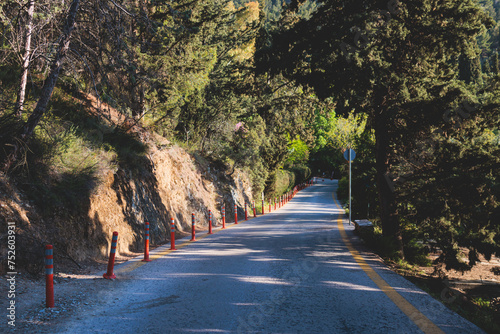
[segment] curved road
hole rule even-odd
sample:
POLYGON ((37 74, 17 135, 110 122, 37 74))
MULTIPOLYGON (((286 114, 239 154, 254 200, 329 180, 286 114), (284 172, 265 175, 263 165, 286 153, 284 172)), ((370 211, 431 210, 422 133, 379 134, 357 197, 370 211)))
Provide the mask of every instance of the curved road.
POLYGON ((456 314, 400 276, 392 272, 371 254, 357 252, 351 243, 356 241, 352 234, 353 227, 348 224, 332 195, 337 188, 337 181, 326 181, 298 192, 292 201, 277 211, 239 224, 168 253, 145 265, 141 262, 131 262, 115 270, 118 278, 109 294, 103 297, 107 302, 94 309, 84 310, 71 322, 59 328, 60 332, 75 333, 423 333, 483 333, 480 329, 456 314))

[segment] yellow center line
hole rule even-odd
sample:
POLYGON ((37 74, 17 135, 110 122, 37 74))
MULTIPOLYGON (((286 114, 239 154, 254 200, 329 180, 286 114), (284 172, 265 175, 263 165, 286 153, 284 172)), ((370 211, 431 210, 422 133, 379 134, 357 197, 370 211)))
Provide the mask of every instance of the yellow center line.
MULTIPOLYGON (((350 241, 344 228, 342 216, 340 213, 337 219, 338 228, 344 243, 355 260, 361 268, 367 275, 379 288, 383 292, 390 298, 399 309, 403 312, 425 333, 433 334, 444 333, 441 329, 404 298, 379 275, 374 270, 365 260, 359 252, 354 247, 350 241)), ((340 206, 335 197, 335 193, 333 193, 333 197, 336 207, 340 210, 340 206)))

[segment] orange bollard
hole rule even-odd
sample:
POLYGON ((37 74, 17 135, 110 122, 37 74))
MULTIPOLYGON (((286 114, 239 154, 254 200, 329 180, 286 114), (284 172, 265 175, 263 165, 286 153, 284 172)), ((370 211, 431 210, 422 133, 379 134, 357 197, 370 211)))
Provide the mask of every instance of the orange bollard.
POLYGON ((265 213, 265 207, 264 209, 265 205, 265 201, 266 200, 262 199, 262 215, 266 214, 265 213))
POLYGON ((225 226, 225 205, 223 205, 222 208, 222 229, 223 229, 227 228, 225 226))
POLYGON ((209 229, 208 234, 213 234, 212 229, 212 214, 210 209, 209 212, 209 229))
POLYGON ((174 218, 171 218, 170 228, 171 240, 171 246, 170 250, 176 250, 175 245, 175 227, 174 218))
POLYGON ((256 211, 256 207, 255 202, 254 200, 252 204, 253 206, 253 208, 254 218, 258 217, 257 216, 256 211))
POLYGON ((272 208, 272 202, 270 197, 269 199, 269 212, 271 212, 272 208))
POLYGON ((192 213, 192 236, 191 241, 196 241, 195 232, 195 215, 196 214, 192 213))
POLYGON ((247 204, 246 201, 244 206, 245 208, 245 221, 249 220, 248 219, 248 215, 247 204))
POLYGON ((114 266, 115 256, 117 244, 118 232, 114 231, 116 232, 113 232, 112 240, 110 254, 108 263, 107 272, 102 276, 106 279, 114 279, 117 277, 116 276, 113 272, 114 266))
POLYGON ((55 308, 54 296, 53 275, 53 245, 45 245, 45 257, 46 279, 46 308, 55 308))
POLYGON ((235 204, 234 207, 234 220, 235 224, 238 224, 237 220, 238 216, 237 211, 237 204, 235 204))
POLYGON ((144 256, 144 260, 143 258, 142 262, 149 262, 151 261, 149 257, 149 243, 150 239, 149 230, 149 222, 145 222, 145 239, 144 256))

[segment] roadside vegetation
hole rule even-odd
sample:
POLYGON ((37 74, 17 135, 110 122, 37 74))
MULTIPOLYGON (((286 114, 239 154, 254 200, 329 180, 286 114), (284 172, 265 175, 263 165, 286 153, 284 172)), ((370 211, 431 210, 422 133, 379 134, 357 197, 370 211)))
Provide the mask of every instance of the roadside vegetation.
MULTIPOLYGON (((154 146, 178 145, 230 178, 242 170, 250 179, 253 199, 260 208, 262 194, 267 199, 279 196, 314 175, 339 178, 339 197, 347 199, 347 166, 341 153, 347 148, 354 148, 352 209, 353 219, 368 219, 375 223, 375 234, 365 237, 368 244, 393 263, 435 267, 442 279, 450 269, 466 272, 500 254, 500 85, 499 37, 500 3, 489 0, 416 1, 250 0, 166 1, 162 2, 78 0, 62 3, 46 0, 5 0, 0 6, 0 163, 1 175, 17 186, 42 215, 87 209, 89 198, 110 171, 139 179, 153 169, 149 155, 152 143, 144 141, 145 132, 163 137, 154 146)), ((476 297, 475 302, 481 309, 498 311, 498 301, 476 297)))

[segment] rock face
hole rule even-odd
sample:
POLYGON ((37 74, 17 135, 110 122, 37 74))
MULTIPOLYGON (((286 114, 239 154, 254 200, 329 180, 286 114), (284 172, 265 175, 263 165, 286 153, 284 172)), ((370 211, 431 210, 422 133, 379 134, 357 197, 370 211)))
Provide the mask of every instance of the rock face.
POLYGON ((139 173, 121 168, 108 177, 106 184, 102 186, 90 200, 89 220, 98 220, 104 228, 103 232, 108 242, 99 252, 105 255, 109 248, 111 233, 120 227, 119 236, 118 251, 137 250, 142 248, 144 223, 147 220, 150 224, 151 243, 156 244, 166 242, 169 235, 170 218, 174 218, 177 232, 189 232, 191 227, 191 214, 195 213, 196 224, 202 228, 208 225, 208 211, 212 210, 214 226, 221 222, 221 204, 226 203, 226 218, 234 211, 234 201, 241 207, 252 199, 251 185, 242 173, 235 173, 231 179, 222 171, 218 171, 203 158, 190 155, 184 150, 165 141, 163 145, 157 146, 160 138, 156 138, 157 145, 149 145, 150 149, 142 165, 146 167, 139 173))
MULTIPOLYGON (((119 233, 118 240, 117 255, 142 251, 143 244, 144 222, 148 221, 150 225, 151 245, 166 243, 170 235, 169 228, 170 218, 174 217, 176 229, 180 235, 190 232, 191 226, 191 214, 195 213, 197 228, 202 229, 208 225, 208 211, 212 210, 214 226, 221 224, 221 207, 224 202, 229 223, 234 215, 234 202, 241 208, 252 201, 252 193, 251 184, 243 173, 237 171, 231 176, 209 163, 206 159, 189 153, 159 136, 142 132, 137 135, 148 147, 147 153, 134 162, 135 168, 131 168, 127 161, 118 163, 117 168, 110 169, 101 177, 101 181, 92 191, 89 197, 77 212, 61 208, 54 212, 47 213, 35 207, 2 175, 0 181, 0 220, 5 221, 2 225, 0 233, 4 234, 8 220, 16 223, 19 246, 26 244, 26 252, 20 252, 20 262, 40 264, 32 270, 37 271, 43 267, 43 258, 38 253, 45 243, 52 243, 57 250, 68 258, 78 261, 106 258, 109 252, 113 230, 119 233)), ((2 258, 7 254, 1 254, 2 258)))

